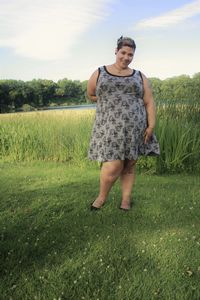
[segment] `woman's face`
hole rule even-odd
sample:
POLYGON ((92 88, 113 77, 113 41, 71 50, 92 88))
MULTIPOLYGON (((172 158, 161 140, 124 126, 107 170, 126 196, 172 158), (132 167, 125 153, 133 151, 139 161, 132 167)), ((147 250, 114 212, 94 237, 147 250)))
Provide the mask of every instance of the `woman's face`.
POLYGON ((134 54, 134 49, 130 47, 126 46, 123 46, 122 48, 118 50, 116 48, 116 60, 117 64, 121 66, 121 68, 127 68, 130 63, 132 62, 134 54))

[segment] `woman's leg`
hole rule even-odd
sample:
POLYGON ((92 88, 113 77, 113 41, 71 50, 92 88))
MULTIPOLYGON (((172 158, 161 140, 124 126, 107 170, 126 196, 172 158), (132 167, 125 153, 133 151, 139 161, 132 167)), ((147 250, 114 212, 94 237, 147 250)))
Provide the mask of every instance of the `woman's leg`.
POLYGON ((106 200, 107 197, 114 183, 120 175, 123 169, 124 165, 124 161, 120 160, 113 160, 115 161, 104 162, 101 169, 100 176, 100 191, 98 196, 92 205, 99 208, 100 207, 101 207, 106 200))
POLYGON ((124 167, 121 173, 120 178, 122 194, 121 208, 126 209, 130 209, 131 201, 131 194, 134 182, 135 182, 135 169, 136 161, 132 160, 125 160, 124 165, 124 167))

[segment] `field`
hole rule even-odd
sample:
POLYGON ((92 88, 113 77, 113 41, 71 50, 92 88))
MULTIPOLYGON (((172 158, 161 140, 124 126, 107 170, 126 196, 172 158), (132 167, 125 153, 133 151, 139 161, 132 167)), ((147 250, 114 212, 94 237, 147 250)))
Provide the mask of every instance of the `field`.
POLYGON ((37 299, 42 300, 75 300, 79 299, 96 300, 149 300, 153 299, 168 300, 200 300, 200 261, 199 257, 200 247, 200 215, 199 190, 199 177, 184 175, 177 175, 165 176, 138 174, 133 195, 134 205, 131 211, 127 213, 118 209, 120 202, 120 191, 118 182, 114 187, 104 208, 98 212, 89 211, 89 205, 98 193, 98 183, 99 169, 94 167, 82 168, 64 163, 42 162, 33 162, 29 163, 6 163, 0 164, 0 217, 1 239, 0 243, 1 255, 0 262, 1 266, 0 299, 27 300, 37 299))
POLYGON ((0 227, 1 231, 0 248, 0 300, 77 300, 81 299, 90 300, 200 300, 200 256, 200 205, 199 201, 200 163, 200 122, 198 105, 164 105, 158 107, 157 125, 155 131, 160 144, 161 154, 159 158, 142 158, 138 161, 136 182, 133 194, 134 206, 128 213, 118 209, 121 197, 119 182, 115 184, 103 209, 97 212, 90 211, 89 206, 98 194, 99 176, 99 163, 87 161, 87 152, 95 111, 50 111, 0 115, 0 227))
MULTIPOLYGON (((64 111, 51 111, 10 114, 0 115, 0 160, 9 162, 16 161, 46 161, 69 162, 73 164, 83 165, 88 164, 87 153, 94 115, 94 110, 78 111, 64 111)), ((161 174, 166 173, 189 172, 193 174, 200 172, 200 120, 199 116, 200 110, 199 105, 195 104, 191 105, 184 105, 168 104, 167 106, 163 105, 158 107, 157 120, 157 124, 155 131, 159 141, 161 150, 161 154, 158 159, 150 158, 141 158, 138 164, 138 168, 153 173, 161 174)))

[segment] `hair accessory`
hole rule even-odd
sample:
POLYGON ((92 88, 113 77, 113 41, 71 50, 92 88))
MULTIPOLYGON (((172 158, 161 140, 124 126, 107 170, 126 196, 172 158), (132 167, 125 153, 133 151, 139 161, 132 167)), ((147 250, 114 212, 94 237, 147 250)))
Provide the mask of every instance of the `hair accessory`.
POLYGON ((123 39, 123 34, 117 41, 117 46, 123 39))

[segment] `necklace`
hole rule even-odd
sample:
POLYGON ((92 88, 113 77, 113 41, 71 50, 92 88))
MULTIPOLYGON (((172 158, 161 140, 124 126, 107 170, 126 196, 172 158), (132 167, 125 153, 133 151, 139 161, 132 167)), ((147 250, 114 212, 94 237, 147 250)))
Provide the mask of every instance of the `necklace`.
POLYGON ((113 64, 114 68, 116 69, 119 74, 124 73, 124 71, 128 70, 126 69, 128 68, 124 69, 121 69, 121 71, 118 67, 117 68, 115 64, 113 64))

